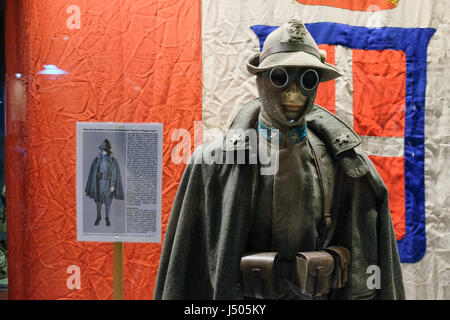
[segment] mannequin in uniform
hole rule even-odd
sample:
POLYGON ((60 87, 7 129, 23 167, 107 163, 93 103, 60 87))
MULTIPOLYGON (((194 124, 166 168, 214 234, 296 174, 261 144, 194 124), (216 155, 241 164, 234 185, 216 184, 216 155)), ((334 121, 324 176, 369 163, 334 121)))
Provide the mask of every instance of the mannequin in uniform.
POLYGON ((93 199, 97 206, 97 217, 94 223, 96 226, 100 224, 102 206, 105 205, 105 222, 108 227, 111 225, 110 220, 110 208, 113 197, 119 200, 124 200, 120 169, 117 160, 113 157, 109 140, 105 139, 99 147, 100 152, 96 158, 92 162, 85 190, 87 196, 93 199))
POLYGON ((223 142, 204 146, 195 152, 185 171, 171 212, 160 263, 155 291, 155 299, 237 299, 248 298, 271 299, 404 299, 404 292, 397 248, 387 201, 387 190, 370 160, 356 148, 360 143, 359 137, 337 117, 314 103, 319 82, 329 81, 342 75, 336 67, 325 62, 325 57, 303 24, 298 19, 292 19, 267 36, 262 52, 249 60, 247 70, 256 76, 259 98, 245 105, 233 121, 230 130, 257 130, 258 147, 277 152, 278 167, 273 174, 261 174, 261 163, 231 164, 200 164, 206 153, 223 154, 244 149, 251 153, 251 140, 228 134, 223 142), (380 266, 381 285, 375 289, 367 286, 367 268, 372 265, 380 266))

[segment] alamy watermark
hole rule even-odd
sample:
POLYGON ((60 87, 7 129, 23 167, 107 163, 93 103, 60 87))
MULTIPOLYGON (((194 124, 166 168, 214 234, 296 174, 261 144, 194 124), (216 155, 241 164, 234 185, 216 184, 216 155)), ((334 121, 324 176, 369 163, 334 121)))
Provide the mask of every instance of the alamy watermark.
POLYGON ((80 267, 76 265, 71 265, 67 267, 66 272, 67 273, 71 275, 67 278, 66 284, 68 289, 71 290, 77 289, 77 290, 81 289, 81 274, 80 267))
POLYGON ((376 289, 381 289, 381 271, 379 266, 377 265, 371 265, 367 267, 366 273, 371 275, 367 278, 366 284, 367 288, 371 290, 376 289))
POLYGON ((71 15, 67 18, 66 23, 67 28, 71 30, 72 29, 81 29, 81 10, 79 6, 77 5, 71 5, 67 7, 66 12, 71 15))

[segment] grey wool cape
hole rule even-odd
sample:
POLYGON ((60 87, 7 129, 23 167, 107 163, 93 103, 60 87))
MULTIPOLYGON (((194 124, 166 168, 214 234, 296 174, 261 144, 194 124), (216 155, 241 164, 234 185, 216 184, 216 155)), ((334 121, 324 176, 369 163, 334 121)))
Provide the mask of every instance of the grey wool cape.
MULTIPOLYGON (((259 164, 211 164, 201 163, 202 154, 207 150, 224 154, 240 148, 248 149, 248 143, 243 142, 230 146, 227 142, 229 137, 225 136, 223 143, 215 143, 198 148, 191 158, 182 177, 172 208, 164 241, 154 293, 154 299, 243 299, 240 260, 247 251, 247 245, 257 204, 258 182, 260 171, 259 164)), ((400 263, 388 203, 388 193, 382 179, 369 159, 355 148, 360 144, 360 138, 338 118, 319 106, 315 106, 307 116, 307 127, 324 141, 343 173, 341 195, 328 236, 328 244, 342 245, 351 251, 352 257, 349 272, 349 280, 344 288, 337 290, 336 299, 405 299, 400 263), (380 267, 380 289, 367 287, 368 276, 367 268, 372 265, 380 267), (343 132, 349 135, 345 146, 337 143, 336 136, 343 132)), ((260 108, 260 100, 256 99, 243 107, 231 125, 230 129, 246 129, 255 128, 260 108)))

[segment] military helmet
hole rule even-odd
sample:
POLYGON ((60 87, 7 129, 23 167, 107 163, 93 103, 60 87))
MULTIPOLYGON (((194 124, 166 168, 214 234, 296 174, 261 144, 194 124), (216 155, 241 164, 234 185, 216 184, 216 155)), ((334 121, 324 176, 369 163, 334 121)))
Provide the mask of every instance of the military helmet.
POLYGON ((316 43, 304 25, 297 18, 293 18, 281 26, 268 35, 266 39, 261 53, 254 56, 247 62, 247 70, 252 74, 256 74, 263 71, 269 70, 275 67, 292 67, 311 68, 319 71, 321 75, 320 80, 322 82, 332 80, 342 75, 341 71, 335 66, 325 62, 326 54, 320 51, 316 43))
POLYGON ((105 139, 99 147, 100 150, 105 150, 109 152, 111 148, 111 145, 108 139, 105 139))

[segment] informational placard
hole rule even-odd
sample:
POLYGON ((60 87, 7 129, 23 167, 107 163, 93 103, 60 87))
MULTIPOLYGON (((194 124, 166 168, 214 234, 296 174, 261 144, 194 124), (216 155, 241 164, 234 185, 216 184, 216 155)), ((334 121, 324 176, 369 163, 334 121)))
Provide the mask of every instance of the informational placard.
POLYGON ((82 241, 141 242, 161 242, 161 199, 162 177, 162 124, 156 123, 143 124, 129 123, 109 123, 77 122, 77 240, 82 241))

